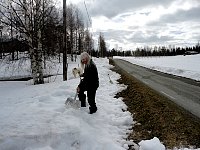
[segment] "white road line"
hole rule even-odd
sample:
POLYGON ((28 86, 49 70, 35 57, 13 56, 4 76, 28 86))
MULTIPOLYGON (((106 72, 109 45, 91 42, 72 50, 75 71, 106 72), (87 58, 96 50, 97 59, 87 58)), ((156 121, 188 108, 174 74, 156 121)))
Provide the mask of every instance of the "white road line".
POLYGON ((162 91, 160 92, 167 96, 173 99, 176 99, 174 97, 162 91))

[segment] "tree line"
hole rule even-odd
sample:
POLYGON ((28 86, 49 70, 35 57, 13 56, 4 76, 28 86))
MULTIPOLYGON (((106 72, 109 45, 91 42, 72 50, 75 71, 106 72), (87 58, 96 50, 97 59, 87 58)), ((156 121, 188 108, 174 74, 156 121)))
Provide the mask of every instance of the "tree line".
POLYGON ((107 52, 107 56, 111 57, 114 56, 133 56, 137 57, 150 56, 168 56, 183 55, 187 55, 196 54, 200 53, 200 43, 198 43, 194 46, 190 47, 180 47, 168 48, 164 46, 160 47, 154 47, 154 49, 150 48, 135 48, 137 49, 133 51, 131 50, 121 51, 113 49, 107 52))

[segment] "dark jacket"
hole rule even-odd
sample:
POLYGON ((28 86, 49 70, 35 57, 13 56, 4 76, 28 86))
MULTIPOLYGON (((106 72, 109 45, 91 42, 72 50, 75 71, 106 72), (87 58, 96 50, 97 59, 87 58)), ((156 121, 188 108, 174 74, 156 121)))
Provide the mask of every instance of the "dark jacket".
POLYGON ((95 90, 99 87, 99 83, 98 72, 96 66, 92 60, 91 58, 89 64, 85 66, 84 72, 82 76, 83 78, 80 83, 79 86, 80 89, 85 91, 90 90, 95 90))

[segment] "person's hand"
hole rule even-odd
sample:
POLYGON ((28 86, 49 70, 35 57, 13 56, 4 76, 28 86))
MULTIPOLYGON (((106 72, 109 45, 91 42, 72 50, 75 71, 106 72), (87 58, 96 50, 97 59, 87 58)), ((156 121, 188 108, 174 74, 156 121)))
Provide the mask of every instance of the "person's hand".
POLYGON ((78 93, 80 92, 80 88, 78 86, 76 90, 77 90, 77 94, 78 93))
POLYGON ((80 74, 80 77, 84 77, 84 74, 80 74))

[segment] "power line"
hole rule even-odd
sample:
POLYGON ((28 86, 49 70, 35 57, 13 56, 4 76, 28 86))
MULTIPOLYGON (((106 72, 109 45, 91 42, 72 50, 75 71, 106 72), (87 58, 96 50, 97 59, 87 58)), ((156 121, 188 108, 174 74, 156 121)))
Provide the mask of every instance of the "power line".
POLYGON ((86 5, 85 0, 84 0, 84 4, 87 14, 88 19, 91 26, 92 26, 92 24, 90 16, 88 12, 87 6, 86 5))

